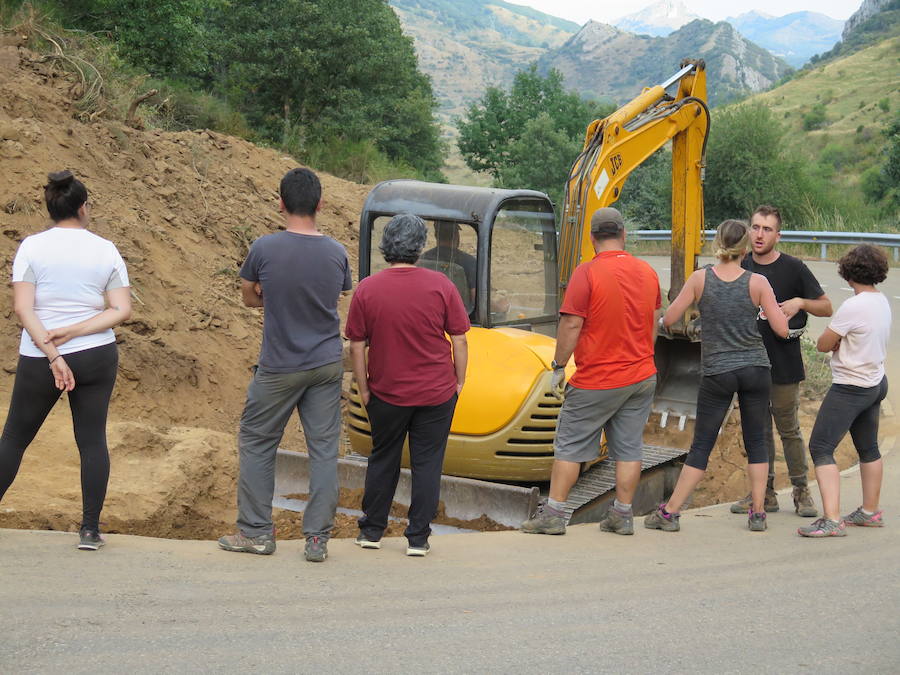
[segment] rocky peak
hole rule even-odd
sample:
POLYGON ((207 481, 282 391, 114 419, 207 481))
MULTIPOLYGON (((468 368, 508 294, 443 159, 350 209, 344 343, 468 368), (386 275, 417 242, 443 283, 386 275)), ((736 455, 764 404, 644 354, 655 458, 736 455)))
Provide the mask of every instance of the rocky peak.
POLYGON ((893 0, 863 0, 860 7, 847 21, 844 26, 841 39, 846 40, 850 33, 860 24, 885 9, 893 0))

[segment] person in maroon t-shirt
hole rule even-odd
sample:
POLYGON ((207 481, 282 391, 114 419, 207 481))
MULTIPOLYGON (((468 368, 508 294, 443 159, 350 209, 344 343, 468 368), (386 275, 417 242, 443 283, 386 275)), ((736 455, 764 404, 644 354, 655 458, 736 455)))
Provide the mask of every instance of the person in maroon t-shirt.
POLYGON ((385 226, 380 249, 389 267, 361 281, 352 299, 345 332, 349 340, 354 375, 372 427, 373 449, 368 463, 357 544, 364 548, 379 548, 398 481, 404 443, 409 436, 412 482, 409 524, 404 533, 408 540, 407 556, 425 556, 429 549, 430 523, 437 513, 443 457, 458 396, 464 384, 467 361, 466 333, 470 327, 468 315, 455 285, 444 274, 415 266, 427 237, 425 223, 413 214, 399 214, 385 226))

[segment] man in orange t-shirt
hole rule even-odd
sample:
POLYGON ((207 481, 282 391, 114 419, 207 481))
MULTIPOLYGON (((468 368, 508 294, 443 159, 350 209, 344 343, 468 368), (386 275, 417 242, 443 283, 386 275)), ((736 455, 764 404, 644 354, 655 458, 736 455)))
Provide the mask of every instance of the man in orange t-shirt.
POLYGON ((640 476, 643 444, 643 431, 648 419, 656 384, 654 349, 658 311, 661 306, 659 280, 651 266, 625 252, 625 227, 619 210, 607 207, 598 210, 591 219, 591 238, 596 254, 592 260, 578 266, 572 275, 560 313, 553 377, 556 392, 563 386, 565 365, 574 352, 576 372, 565 389, 565 399, 559 416, 549 499, 540 506, 536 515, 521 525, 523 533, 564 534, 566 526, 565 501, 579 475, 581 463, 595 459, 599 453, 601 434, 605 429, 610 460, 616 461, 616 500, 600 524, 601 530, 633 535, 632 499, 640 476))

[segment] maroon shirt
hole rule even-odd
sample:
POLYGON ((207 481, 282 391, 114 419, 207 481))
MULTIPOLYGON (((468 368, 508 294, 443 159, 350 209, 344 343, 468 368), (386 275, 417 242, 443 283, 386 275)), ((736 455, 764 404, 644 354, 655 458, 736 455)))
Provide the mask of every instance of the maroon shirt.
POLYGON ((345 331, 346 337, 353 341, 367 341, 369 346, 368 359, 369 389, 380 399, 396 406, 433 406, 445 403, 455 394, 457 382, 451 354, 451 345, 444 334, 462 335, 470 329, 468 316, 458 291, 453 283, 441 273, 417 267, 396 267, 386 269, 362 280, 353 295, 345 331))

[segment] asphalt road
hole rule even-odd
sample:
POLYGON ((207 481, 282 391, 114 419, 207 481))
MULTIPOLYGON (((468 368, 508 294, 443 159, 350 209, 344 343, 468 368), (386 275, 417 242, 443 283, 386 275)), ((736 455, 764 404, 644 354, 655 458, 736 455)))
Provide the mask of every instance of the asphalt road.
MULTIPOLYGON (((843 539, 811 540, 795 536, 801 520, 789 508, 789 496, 781 495, 782 512, 771 514, 767 533, 748 533, 745 519, 720 506, 684 513, 680 534, 648 531, 639 526, 633 538, 601 533, 592 525, 572 526, 564 537, 529 536, 518 532, 463 534, 436 537, 427 559, 405 558, 402 540, 389 539, 381 551, 363 551, 348 540, 333 541, 325 564, 303 562, 301 542, 283 542, 271 558, 221 552, 213 542, 187 542, 114 535, 98 553, 77 552, 72 533, 0 530, 0 673, 92 672, 131 673, 226 671, 392 673, 597 673, 896 673, 900 668, 900 460, 894 446, 895 420, 890 416, 882 422, 883 448, 888 451, 883 494, 886 528, 853 530, 843 539)), ((812 264, 836 304, 849 296, 828 264, 812 264)), ((851 469, 842 481, 845 513, 860 502, 858 473, 851 469)), ((893 278, 884 286, 895 304, 899 293, 893 278)))

